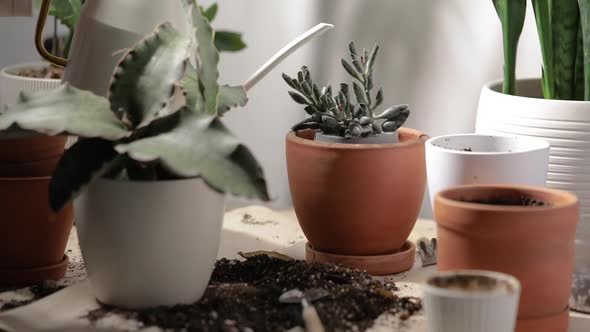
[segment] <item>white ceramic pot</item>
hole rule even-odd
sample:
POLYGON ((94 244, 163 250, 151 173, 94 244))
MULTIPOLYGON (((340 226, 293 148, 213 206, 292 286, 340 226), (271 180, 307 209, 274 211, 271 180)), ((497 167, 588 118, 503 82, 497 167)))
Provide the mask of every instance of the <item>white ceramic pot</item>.
POLYGON ((315 140, 321 142, 328 143, 351 144, 394 144, 399 142, 399 136, 397 131, 389 133, 383 133, 378 135, 374 135, 366 137, 350 138, 344 138, 340 136, 330 135, 323 134, 322 132, 316 132, 315 136, 315 140))
POLYGON ((534 138, 498 136, 471 134, 461 134, 436 137, 429 139, 426 143, 426 154, 427 172, 431 203, 438 192, 448 188, 460 185, 477 184, 515 184, 535 186, 544 186, 547 178, 547 169, 549 154, 549 143, 543 140, 534 138))
MULTIPOLYGON (((547 100, 542 98, 540 79, 524 79, 517 82, 517 96, 501 94, 501 81, 489 83, 482 90, 478 110, 476 132, 483 134, 504 134, 534 137, 545 139, 551 144, 547 186, 576 194, 580 201, 581 221, 578 227, 576 246, 576 271, 574 275, 574 288, 580 285, 584 289, 574 289, 574 293, 590 294, 590 275, 583 271, 590 271, 590 256, 581 254, 590 249, 590 102, 578 101, 547 100)), ((590 312, 590 305, 572 299, 571 305, 573 309, 590 312)))
POLYGON ((429 278, 424 286, 424 305, 428 332, 514 332, 520 294, 520 282, 515 278, 505 274, 488 271, 474 271, 459 271, 439 273, 429 278))
POLYGON ((0 110, 6 106, 15 104, 17 101, 21 91, 30 93, 42 91, 47 91, 55 89, 59 87, 61 83, 61 79, 52 79, 23 77, 16 74, 22 70, 32 68, 36 69, 48 66, 48 63, 38 62, 40 63, 23 64, 14 66, 6 67, 0 71, 0 110))
POLYGON ((76 201, 77 231, 84 261, 94 293, 99 301, 116 306, 135 309, 193 303, 200 299, 208 284, 217 257, 224 210, 224 195, 213 191, 200 179, 148 182, 134 182, 99 179, 76 201))

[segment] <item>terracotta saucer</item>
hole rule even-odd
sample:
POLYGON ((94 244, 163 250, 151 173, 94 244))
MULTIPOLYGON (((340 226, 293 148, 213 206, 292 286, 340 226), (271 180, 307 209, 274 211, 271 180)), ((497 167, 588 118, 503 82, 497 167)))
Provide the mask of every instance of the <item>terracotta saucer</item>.
POLYGON ((568 329, 569 321, 569 308, 566 308, 565 310, 557 314, 553 315, 534 318, 520 318, 518 319, 515 331, 518 332, 526 332, 549 331, 565 331, 568 329))
POLYGON ((14 285, 16 286, 36 284, 48 280, 58 280, 64 277, 67 270, 69 259, 67 255, 64 255, 63 260, 54 265, 25 269, 0 269, 0 285, 14 285))
POLYGON ((380 276, 395 274, 410 270, 414 264, 416 252, 416 247, 414 243, 407 241, 398 252, 384 255, 366 256, 342 255, 323 252, 313 249, 309 243, 306 244, 306 260, 309 262, 331 263, 340 264, 349 267, 367 271, 370 274, 380 276))

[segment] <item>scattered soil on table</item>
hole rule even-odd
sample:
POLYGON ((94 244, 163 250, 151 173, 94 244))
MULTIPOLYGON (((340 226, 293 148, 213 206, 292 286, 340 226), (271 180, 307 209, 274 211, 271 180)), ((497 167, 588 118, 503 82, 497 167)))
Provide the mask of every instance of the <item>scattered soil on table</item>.
POLYGON ((181 305, 168 308, 164 307, 139 311, 131 311, 105 306, 88 314, 89 319, 95 322, 114 314, 124 318, 138 321, 143 326, 153 326, 175 331, 284 331, 299 326, 304 326, 301 314, 301 304, 282 304, 277 300, 285 292, 294 289, 304 291, 312 289, 324 289, 329 295, 313 302, 327 331, 363 331, 372 326, 375 319, 387 311, 405 320, 421 309, 420 299, 407 297, 402 298, 393 294, 397 287, 392 283, 383 283, 375 280, 367 273, 335 265, 311 263, 293 260, 283 260, 263 255, 259 255, 243 261, 221 259, 217 262, 209 287, 200 301, 192 305, 181 305))
POLYGON ((533 198, 525 196, 515 197, 497 197, 492 197, 488 199, 480 199, 474 200, 464 199, 460 201, 471 203, 492 205, 511 206, 529 206, 533 207, 546 206, 550 206, 550 204, 542 201, 537 200, 533 198))
POLYGON ((472 148, 465 148, 461 151, 468 152, 473 152, 472 148))
POLYGON ((65 69, 53 66, 47 66, 40 68, 31 68, 20 70, 17 74, 17 76, 28 77, 33 78, 56 79, 63 79, 64 70, 65 69))
MULTIPOLYGON (((49 281, 42 283, 28 287, 28 289, 33 296, 24 300, 14 300, 4 303, 0 303, 0 312, 3 311, 9 310, 30 304, 43 298, 53 294, 65 288, 65 286, 59 286, 54 282, 49 281)), ((12 287, 4 287, 0 289, 0 293, 6 291, 18 291, 18 288, 12 287)))

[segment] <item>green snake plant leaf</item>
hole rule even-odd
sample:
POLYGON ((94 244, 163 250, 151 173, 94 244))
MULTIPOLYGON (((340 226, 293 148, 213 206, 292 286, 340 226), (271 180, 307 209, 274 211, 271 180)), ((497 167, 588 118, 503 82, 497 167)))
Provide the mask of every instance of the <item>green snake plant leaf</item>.
MULTIPOLYGON (((222 115, 232 108, 246 105, 248 101, 247 94, 243 86, 233 86, 225 85, 219 87, 218 104, 218 114, 222 115)), ((198 81, 198 74, 195 68, 189 64, 181 83, 186 95, 187 104, 191 109, 199 111, 199 112, 203 110, 203 100, 199 82, 198 81)))
POLYGON ((219 75, 218 69, 219 57, 219 52, 215 46, 214 40, 215 38, 215 32, 212 28, 209 22, 202 14, 197 4, 196 0, 183 0, 186 9, 189 16, 189 20, 195 28, 193 42, 196 46, 197 50, 197 71, 200 83, 206 112, 210 114, 217 114, 219 87, 217 82, 219 75))
POLYGON ((50 206, 53 211, 57 213, 82 192, 86 186, 94 180, 115 168, 119 167, 124 156, 119 155, 113 148, 113 142, 108 141, 98 138, 81 139, 64 153, 53 174, 49 187, 49 196, 50 206))
POLYGON ((516 76, 515 76, 517 52, 519 40, 523 29, 526 12, 526 0, 493 0, 494 5, 501 22, 503 34, 504 58, 504 80, 503 93, 514 95, 516 92, 516 76))
POLYGON ((553 40, 551 22, 551 0, 531 0, 533 6, 542 54, 543 62, 543 74, 542 85, 544 98, 553 99, 555 96, 555 78, 554 59, 553 40))
POLYGON ((34 131, 49 135, 66 134, 90 138, 99 137, 108 140, 117 140, 129 135, 126 125, 110 110, 108 100, 85 91, 80 90, 69 85, 65 84, 56 90, 31 94, 21 94, 20 101, 0 116, 0 130, 5 130, 15 126, 22 129, 34 131))
POLYGON ((584 100, 585 89, 584 76, 584 57, 583 36, 581 24, 581 20, 580 22, 577 37, 576 57, 575 61, 574 84, 574 100, 584 100))
POLYGON ((583 34, 583 45, 584 53, 583 51, 584 75, 584 100, 589 101, 590 99, 590 0, 578 0, 580 12, 581 25, 583 34))
POLYGON ((250 151, 236 139, 217 117, 188 110, 183 110, 181 125, 172 131, 161 135, 132 142, 128 144, 119 144, 114 148, 120 153, 127 153, 129 157, 141 162, 158 161, 172 172, 181 177, 188 177, 201 176, 209 186, 218 191, 231 193, 249 198, 269 199, 262 169, 250 151))
POLYGON ((579 10, 577 0, 560 0, 558 1, 552 1, 552 7, 551 11, 552 21, 552 28, 554 55, 555 79, 555 99, 570 100, 574 98, 575 62, 577 51, 577 36, 579 24, 579 10))
POLYGON ((160 116, 165 115, 169 108, 170 100, 174 91, 175 83, 183 77, 190 41, 172 27, 170 23, 165 23, 156 28, 155 32, 142 40, 131 50, 125 55, 115 70, 111 83, 108 96, 111 104, 111 109, 134 127, 143 126, 160 116))

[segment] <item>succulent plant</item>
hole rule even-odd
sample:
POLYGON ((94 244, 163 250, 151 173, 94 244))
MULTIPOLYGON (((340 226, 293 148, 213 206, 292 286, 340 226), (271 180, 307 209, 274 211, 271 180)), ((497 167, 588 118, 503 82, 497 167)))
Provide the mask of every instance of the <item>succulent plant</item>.
POLYGON ((409 116, 410 112, 408 105, 400 105, 391 107, 377 115, 373 112, 383 103, 383 90, 379 89, 377 93, 373 96, 374 80, 374 68, 379 49, 377 44, 370 54, 365 49, 360 55, 357 51, 354 43, 350 41, 349 48, 352 63, 342 58, 341 63, 348 74, 353 78, 352 87, 352 95, 350 85, 341 82, 338 92, 334 92, 331 86, 321 87, 313 81, 309 69, 304 65, 295 79, 283 73, 283 79, 294 91, 289 91, 289 95, 298 104, 305 105, 304 110, 311 116, 292 127, 294 131, 305 129, 312 129, 319 130, 325 134, 339 136, 347 138, 358 137, 366 137, 387 132, 394 132, 402 126, 409 116))
POLYGON ((14 130, 34 132, 49 135, 70 135, 82 137, 77 143, 65 152, 56 169, 50 184, 50 205, 55 212, 59 211, 92 181, 100 177, 122 180, 139 180, 143 181, 200 177, 214 190, 268 201, 268 194, 262 169, 250 151, 235 138, 220 120, 220 116, 232 107, 245 105, 248 99, 242 86, 219 86, 218 81, 219 53, 215 46, 214 31, 195 0, 179 0, 186 6, 187 18, 194 27, 194 36, 183 36, 168 23, 164 23, 125 54, 113 74, 107 99, 75 88, 66 84, 54 91, 31 94, 22 94, 18 103, 0 115, 0 130, 13 134, 14 130), (177 99, 183 100, 182 105, 175 107, 177 99), (190 63, 191 59, 197 59, 194 66, 190 63))

